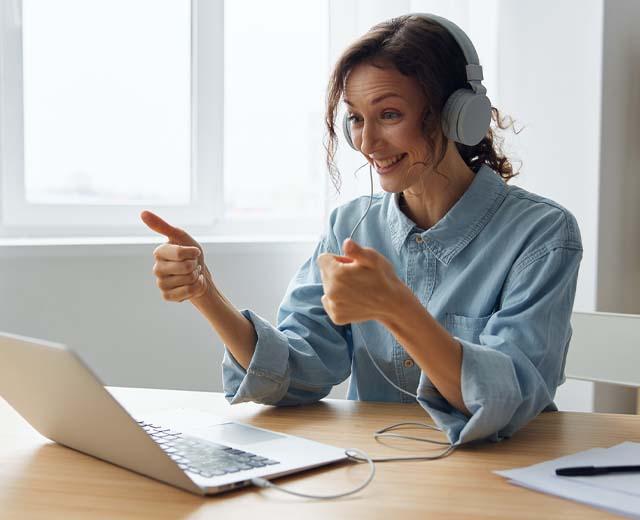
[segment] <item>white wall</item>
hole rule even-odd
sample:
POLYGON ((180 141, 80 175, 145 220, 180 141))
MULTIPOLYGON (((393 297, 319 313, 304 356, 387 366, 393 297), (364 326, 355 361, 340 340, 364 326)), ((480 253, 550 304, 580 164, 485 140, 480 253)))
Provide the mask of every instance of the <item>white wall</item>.
MULTIPOLYGON (((640 80, 640 35, 636 26, 640 16, 640 3, 635 0, 544 0, 533 3, 501 0, 499 44, 499 106, 525 126, 524 132, 509 141, 523 162, 522 175, 515 183, 560 202, 573 212, 580 225, 584 249, 575 306, 576 310, 640 313, 640 236, 636 228, 640 218, 640 178, 637 174, 640 155, 640 99, 637 91, 640 80)), ((562 409, 592 411, 635 411, 636 391, 570 380, 559 389, 557 402, 562 409)))
POLYGON ((512 182, 564 204, 576 217, 580 226, 585 253, 580 269, 580 283, 576 298, 576 310, 595 310, 598 236, 598 205, 599 189, 602 16, 602 0, 543 0, 535 2, 514 2, 505 0, 500 3, 499 40, 499 96, 494 104, 516 119, 518 128, 525 127, 517 137, 507 134, 509 146, 522 161, 521 175, 512 182), (576 198, 577 189, 583 194, 576 198))
MULTIPOLYGON (((516 120, 516 126, 523 129, 519 135, 506 134, 505 149, 522 161, 521 174, 512 182, 563 204, 576 216, 581 230, 584 249, 575 304, 575 310, 591 311, 596 309, 596 287, 598 240, 598 223, 602 23, 602 0, 543 0, 535 2, 516 2, 501 0, 499 10, 498 62, 499 66, 498 94, 492 98, 493 104, 516 120), (581 197, 575 196, 579 189, 581 197)), ((558 389, 556 402, 561 409, 587 411, 593 408, 593 383, 578 381, 568 381, 558 389)))
MULTIPOLYGON (((221 343, 208 324, 190 303, 169 303, 162 299, 151 271, 154 244, 123 244, 103 245, 0 247, 0 330, 62 342, 76 349, 107 385, 221 391, 221 343)), ((213 243, 205 244, 205 257, 219 288, 240 308, 249 307, 274 322, 276 310, 291 277, 313 249, 314 243, 254 243, 249 244, 213 243)))

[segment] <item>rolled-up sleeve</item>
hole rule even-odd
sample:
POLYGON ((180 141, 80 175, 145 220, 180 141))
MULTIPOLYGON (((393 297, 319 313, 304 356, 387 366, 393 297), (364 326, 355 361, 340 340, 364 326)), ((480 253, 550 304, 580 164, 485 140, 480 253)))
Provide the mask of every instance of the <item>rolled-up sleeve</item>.
POLYGON ((455 445, 481 439, 497 440, 510 436, 548 407, 552 407, 557 386, 564 381, 564 367, 571 334, 570 318, 575 294, 579 266, 582 255, 582 248, 577 244, 546 247, 530 255, 528 259, 517 267, 506 281, 500 307, 488 320, 477 342, 454 336, 462 346, 461 388, 464 404, 472 414, 469 418, 449 404, 423 375, 418 388, 418 400, 455 445))
POLYGON ((320 254, 337 250, 331 239, 324 236, 311 256, 299 270, 290 283, 277 315, 277 327, 271 324, 251 311, 245 310, 241 312, 254 326, 257 336, 255 351, 246 372, 237 362, 226 347, 222 365, 224 394, 231 404, 249 401, 277 405, 301 404, 316 401, 326 396, 334 386, 342 382, 350 375, 352 350, 349 326, 336 326, 326 313, 321 302, 323 288, 317 261, 320 254))

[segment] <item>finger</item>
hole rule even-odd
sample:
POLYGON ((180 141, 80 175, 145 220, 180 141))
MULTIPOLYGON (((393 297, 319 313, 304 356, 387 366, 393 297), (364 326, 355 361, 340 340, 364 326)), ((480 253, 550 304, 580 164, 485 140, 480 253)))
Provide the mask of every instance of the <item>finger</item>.
POLYGON ((320 255, 319 255, 316 261, 317 264, 321 269, 327 266, 331 261, 331 259, 334 255, 328 253, 324 253, 320 255))
POLYGON ((318 256, 316 263, 320 271, 320 274, 323 281, 329 270, 332 261, 331 258, 333 255, 325 253, 318 256))
POLYGON ((199 275, 198 279, 192 284, 178 287, 174 289, 163 292, 163 298, 168 301, 180 302, 201 296, 206 290, 206 283, 203 275, 199 275))
POLYGON ((173 226, 154 213, 145 210, 140 215, 140 217, 147 226, 154 231, 167 237, 171 242, 178 243, 188 242, 192 238, 183 230, 173 226))
POLYGON ((328 271, 332 269, 335 269, 338 264, 353 263, 354 259, 343 256, 336 255, 328 253, 325 253, 318 256, 317 263, 318 267, 322 270, 328 271))
POLYGON ((327 295, 326 294, 321 297, 321 302, 324 309, 327 314, 327 315, 331 316, 331 303, 327 295))
POLYGON ((161 277, 157 278, 157 285, 161 290, 166 291, 174 289, 181 286, 191 285, 197 281, 201 273, 201 268, 199 265, 198 268, 186 275, 176 275, 161 277))
POLYGON ((373 265, 377 259, 378 254, 374 249, 362 247, 353 240, 348 237, 343 243, 343 250, 346 256, 366 265, 373 265))
POLYGON ((163 277, 175 275, 186 275, 195 270, 198 265, 196 260, 173 261, 161 260, 156 260, 156 261, 153 267, 153 274, 157 277, 163 277))
POLYGON ((156 259, 162 260, 179 261, 191 259, 197 259, 201 254, 200 248, 193 246, 184 246, 166 243, 159 246, 155 249, 153 254, 156 259))
POLYGON ((355 259, 353 258, 348 257, 344 256, 339 256, 335 255, 334 259, 337 263, 346 264, 350 264, 355 262, 355 259))
POLYGON ((334 259, 334 255, 326 253, 319 256, 317 260, 317 264, 319 269, 322 283, 325 288, 326 288, 333 275, 335 268, 336 263, 334 259))
POLYGON ((327 295, 323 295, 321 299, 322 304, 327 314, 333 323, 337 325, 343 325, 349 322, 340 314, 338 309, 334 303, 327 295))

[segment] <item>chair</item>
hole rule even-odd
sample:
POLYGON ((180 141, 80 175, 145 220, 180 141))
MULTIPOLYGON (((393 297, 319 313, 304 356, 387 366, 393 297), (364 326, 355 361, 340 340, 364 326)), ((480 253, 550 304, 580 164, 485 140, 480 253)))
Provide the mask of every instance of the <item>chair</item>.
POLYGON ((573 334, 567 358, 565 372, 567 377, 601 383, 606 383, 640 388, 640 316, 623 314, 574 312, 571 319, 573 334))

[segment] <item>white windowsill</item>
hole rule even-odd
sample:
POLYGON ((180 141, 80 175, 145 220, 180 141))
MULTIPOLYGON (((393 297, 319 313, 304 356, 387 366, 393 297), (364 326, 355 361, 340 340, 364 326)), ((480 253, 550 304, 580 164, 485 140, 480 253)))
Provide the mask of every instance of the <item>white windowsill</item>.
MULTIPOLYGON (((0 258, 56 256, 120 256, 135 255, 139 253, 149 253, 158 245, 166 241, 165 237, 157 236, 86 237, 52 238, 0 238, 0 258)), ((309 248, 319 240, 319 235, 306 234, 304 235, 271 235, 199 236, 195 237, 208 253, 217 254, 233 254, 254 252, 271 252, 302 248, 309 248)))

